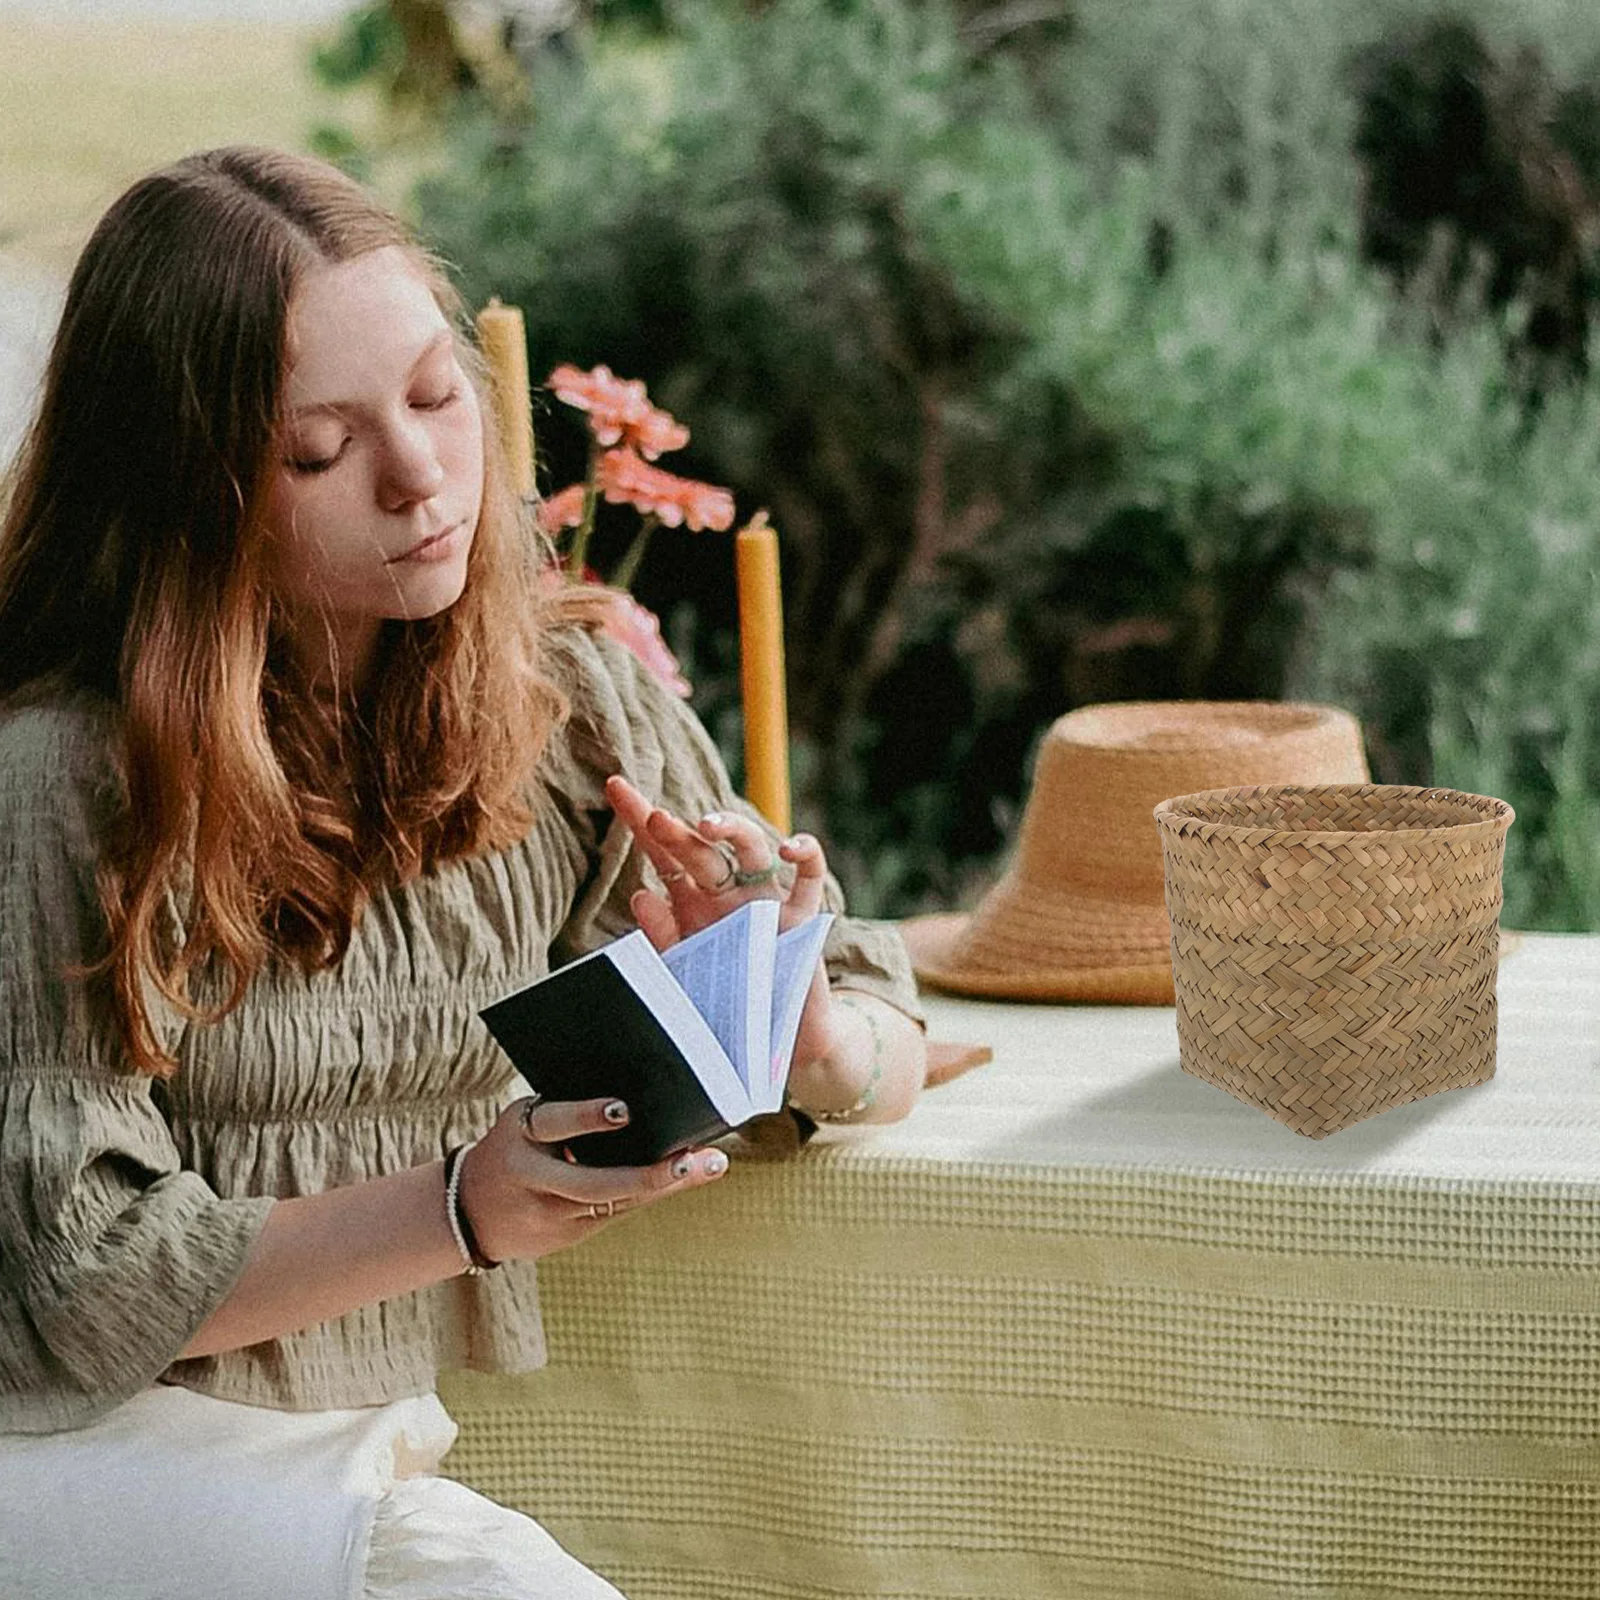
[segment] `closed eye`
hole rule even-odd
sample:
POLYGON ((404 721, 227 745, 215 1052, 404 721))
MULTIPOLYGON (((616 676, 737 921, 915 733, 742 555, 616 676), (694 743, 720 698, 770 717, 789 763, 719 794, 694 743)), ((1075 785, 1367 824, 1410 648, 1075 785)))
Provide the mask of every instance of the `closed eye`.
POLYGON ((316 475, 330 470, 343 455, 350 441, 347 436, 341 443, 337 451, 333 455, 305 458, 288 458, 286 464, 292 472, 305 476, 316 475))
POLYGON ((436 397, 424 397, 413 400, 412 404, 415 409, 426 411, 441 411, 458 399, 461 392, 459 386, 452 386, 448 391, 436 397))

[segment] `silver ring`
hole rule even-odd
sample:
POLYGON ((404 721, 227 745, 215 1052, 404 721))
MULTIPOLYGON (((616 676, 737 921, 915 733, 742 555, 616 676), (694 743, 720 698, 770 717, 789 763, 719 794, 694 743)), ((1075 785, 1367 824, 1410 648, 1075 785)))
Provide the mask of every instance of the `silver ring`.
POLYGON ((540 1102, 541 1097, 536 1092, 523 1101, 520 1116, 522 1129, 525 1136, 531 1139, 536 1139, 531 1124, 531 1119, 540 1102))
POLYGON ((738 884, 740 873, 738 859, 733 847, 725 841, 717 841, 713 847, 724 862, 727 870, 726 875, 710 886, 710 892, 720 893, 738 884))

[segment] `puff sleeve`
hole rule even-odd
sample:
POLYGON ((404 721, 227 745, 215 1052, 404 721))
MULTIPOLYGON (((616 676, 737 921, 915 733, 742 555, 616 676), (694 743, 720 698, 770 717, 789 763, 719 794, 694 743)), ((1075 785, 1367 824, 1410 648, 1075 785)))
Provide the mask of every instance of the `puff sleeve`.
POLYGON ((222 1200, 196 1175, 183 1169, 149 1077, 127 1069, 102 985, 72 972, 102 954, 105 934, 94 881, 99 827, 108 807, 103 718, 38 708, 9 715, 0 727, 0 1431, 44 1432, 83 1425, 156 1380, 231 1290, 272 1200, 222 1200))
MULTIPOLYGON (((776 842, 776 832, 747 801, 737 795, 714 743, 696 716, 621 646, 604 635, 576 628, 562 631, 557 669, 573 705, 570 720, 550 754, 550 770, 595 867, 552 951, 554 961, 567 960, 633 927, 629 898, 639 886, 659 887, 653 868, 609 807, 602 788, 609 775, 620 772, 657 804, 692 822, 714 809, 752 817, 776 842)), ((923 1019, 905 946, 892 925, 846 916, 839 884, 829 875, 825 902, 838 915, 823 953, 830 980, 836 988, 861 990, 882 998, 921 1024, 923 1019)))

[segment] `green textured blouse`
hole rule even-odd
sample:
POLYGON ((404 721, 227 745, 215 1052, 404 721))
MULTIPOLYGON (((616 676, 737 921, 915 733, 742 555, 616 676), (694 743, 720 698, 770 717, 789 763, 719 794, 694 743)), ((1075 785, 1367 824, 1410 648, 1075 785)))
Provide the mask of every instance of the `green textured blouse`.
MULTIPOLYGON (((391 1299, 277 1340, 199 1360, 178 1354, 230 1292, 274 1198, 312 1193, 427 1162, 484 1132, 521 1083, 475 1014, 482 1005, 632 926, 627 900, 652 871, 604 800, 604 778, 620 771, 661 804, 691 819, 713 809, 743 809, 711 741, 691 712, 611 640, 572 628, 557 635, 551 657, 574 709, 540 762, 534 824, 517 847, 453 864, 373 899, 338 967, 309 978, 287 965, 270 967, 222 1022, 200 1027, 168 1014, 161 1023, 179 1069, 167 1084, 130 1071, 105 1006, 67 970, 105 947, 94 877, 100 839, 116 804, 110 708, 78 698, 0 716, 0 1431, 43 1432, 80 1426, 162 1378, 222 1398, 286 1409, 359 1407, 429 1390, 442 1368, 527 1371, 545 1358, 532 1262, 391 1299)), ((831 932, 825 958, 834 984, 869 991, 919 1017, 909 962, 893 928, 842 917, 831 932)))

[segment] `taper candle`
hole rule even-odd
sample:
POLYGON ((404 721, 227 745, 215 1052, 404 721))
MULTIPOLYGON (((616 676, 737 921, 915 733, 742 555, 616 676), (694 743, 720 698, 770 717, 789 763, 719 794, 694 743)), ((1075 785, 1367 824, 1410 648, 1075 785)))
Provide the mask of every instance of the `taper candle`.
POLYGON ((791 808, 786 695, 778 540, 763 511, 738 533, 735 541, 741 651, 741 680, 745 729, 746 795, 773 825, 787 835, 791 826, 791 808))
POLYGON ((515 493, 524 500, 533 494, 533 443, 529 373, 524 318, 519 308, 503 305, 496 296, 477 315, 478 338, 490 375, 493 402, 515 493))

